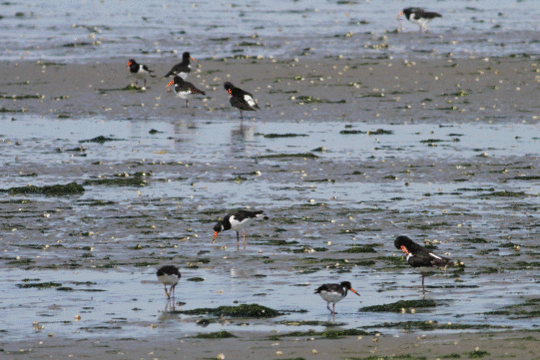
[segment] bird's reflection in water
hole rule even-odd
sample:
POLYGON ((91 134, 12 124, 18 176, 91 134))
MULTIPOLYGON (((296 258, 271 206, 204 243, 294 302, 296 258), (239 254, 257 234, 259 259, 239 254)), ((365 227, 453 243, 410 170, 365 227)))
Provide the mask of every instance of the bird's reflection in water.
POLYGON ((179 319, 180 313, 179 309, 177 312, 177 306, 182 306, 186 304, 185 302, 175 302, 173 298, 171 298, 166 300, 166 302, 165 306, 158 319, 161 321, 172 320, 179 319))
POLYGON ((231 142, 233 143, 238 142, 249 141, 253 141, 254 137, 255 129, 255 125, 251 126, 242 124, 239 127, 231 129, 231 142))

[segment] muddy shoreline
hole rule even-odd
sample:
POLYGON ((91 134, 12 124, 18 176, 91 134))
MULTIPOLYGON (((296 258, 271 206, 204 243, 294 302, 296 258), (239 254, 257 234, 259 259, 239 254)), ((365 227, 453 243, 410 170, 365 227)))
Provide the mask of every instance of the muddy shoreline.
POLYGON ((371 123, 461 123, 466 122, 511 123, 518 122, 537 123, 540 110, 533 93, 537 91, 540 75, 536 58, 511 57, 464 59, 418 59, 399 60, 364 58, 330 57, 320 60, 306 58, 282 59, 254 58, 201 59, 188 80, 207 92, 207 96, 192 99, 190 108, 184 110, 182 101, 166 90, 168 80, 161 77, 175 64, 153 59, 137 59, 155 70, 157 77, 148 79, 148 88, 145 92, 129 86, 136 80, 131 78, 124 59, 82 64, 20 61, 1 62, 0 72, 3 82, 1 105, 4 118, 15 117, 22 111, 41 116, 64 119, 75 119, 83 117, 97 117, 105 119, 167 119, 173 121, 195 117, 202 120, 221 119, 238 120, 238 111, 230 107, 223 82, 230 81, 250 91, 257 97, 263 111, 245 114, 262 121, 325 121, 338 120, 371 123))

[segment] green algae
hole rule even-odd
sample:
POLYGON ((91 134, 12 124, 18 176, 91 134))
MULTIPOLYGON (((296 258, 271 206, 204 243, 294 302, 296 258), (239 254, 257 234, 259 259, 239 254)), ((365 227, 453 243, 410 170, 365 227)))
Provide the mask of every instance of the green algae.
POLYGON ((109 141, 118 141, 121 139, 118 139, 102 136, 101 135, 94 138, 85 140, 80 140, 79 143, 98 143, 102 144, 109 141))
POLYGON ((468 353, 470 358, 480 358, 491 355, 486 351, 479 350, 475 350, 469 353, 468 353))
POLYGON ((497 310, 484 313, 486 315, 499 315, 510 316, 515 319, 525 319, 536 318, 540 317, 540 299, 533 298, 527 300, 523 303, 510 305, 497 310))
POLYGON ((299 137, 306 137, 310 135, 305 134, 301 134, 287 133, 283 134, 272 133, 263 135, 264 137, 265 138, 282 138, 299 137))
POLYGON ((110 178, 105 177, 98 179, 89 179, 84 181, 82 185, 88 185, 93 186, 97 185, 112 186, 124 186, 143 187, 147 185, 146 178, 148 176, 152 176, 152 172, 137 172, 133 174, 126 174, 114 175, 110 178))
POLYGON ((494 191, 487 194, 481 194, 476 196, 479 197, 483 198, 490 197, 510 197, 519 198, 535 196, 537 195, 530 194, 526 194, 526 193, 522 191, 518 192, 504 190, 502 191, 494 191))
POLYGON ((347 360, 393 360, 397 359, 416 360, 424 360, 428 359, 424 356, 413 356, 409 354, 401 354, 397 355, 387 356, 373 355, 366 357, 361 358, 357 357, 347 357, 347 360))
POLYGON ((26 195, 31 194, 40 194, 48 196, 60 196, 82 194, 85 190, 83 186, 74 182, 68 184, 62 185, 58 184, 54 185, 48 185, 40 187, 33 185, 29 185, 22 187, 15 187, 7 189, 0 189, 0 192, 6 192, 11 195, 22 194, 26 195))
POLYGON ((205 279, 201 277, 194 277, 186 279, 187 281, 198 282, 205 281, 205 279))
POLYGON ((236 306, 222 306, 215 308, 200 308, 189 310, 181 311, 182 314, 189 315, 209 315, 221 317, 251 318, 269 318, 283 315, 283 313, 273 309, 257 304, 244 304, 236 306))
POLYGON ((309 321, 305 320, 299 321, 293 321, 285 320, 278 323, 289 326, 316 326, 335 327, 348 325, 345 323, 339 323, 328 321, 317 321, 313 320, 309 321))
POLYGON ((317 159, 320 157, 316 155, 311 153, 296 153, 294 154, 281 154, 263 155, 254 157, 254 158, 259 159, 270 159, 289 158, 300 158, 313 159, 317 159))
POLYGON ((404 322, 398 322, 384 323, 376 325, 368 326, 365 328, 397 328, 410 331, 411 330, 433 331, 434 330, 479 330, 484 329, 495 328, 499 329, 501 328, 508 329, 508 327, 500 326, 492 326, 488 324, 469 324, 449 323, 441 324, 436 321, 406 321, 404 322))
POLYGON ((61 287, 62 285, 61 283, 51 282, 45 282, 41 283, 33 283, 17 284, 15 285, 19 288, 39 288, 37 289, 50 288, 61 287))
POLYGON ((345 250, 341 252, 348 253, 376 253, 376 250, 372 247, 375 245, 364 245, 360 246, 354 246, 346 250, 345 250))
POLYGON ((200 333, 195 336, 193 336, 193 338, 202 339, 219 339, 230 338, 234 338, 238 337, 234 335, 227 331, 217 331, 219 332, 204 333, 200 333))
POLYGON ((465 238, 464 241, 472 243, 488 243, 490 242, 483 238, 465 238))
POLYGON ((358 310, 361 312, 393 312, 397 313, 401 312, 403 308, 408 309, 414 308, 415 309, 423 309, 432 308, 437 306, 437 303, 433 300, 424 299, 420 300, 401 300, 393 303, 363 307, 358 310))
POLYGON ((305 332, 299 331, 292 332, 284 334, 274 335, 270 336, 270 340, 278 340, 283 337, 308 337, 319 336, 323 338, 330 339, 337 339, 342 338, 348 336, 362 336, 369 335, 369 333, 363 330, 353 329, 345 329, 341 330, 329 330, 318 332, 313 330, 309 330, 305 332))

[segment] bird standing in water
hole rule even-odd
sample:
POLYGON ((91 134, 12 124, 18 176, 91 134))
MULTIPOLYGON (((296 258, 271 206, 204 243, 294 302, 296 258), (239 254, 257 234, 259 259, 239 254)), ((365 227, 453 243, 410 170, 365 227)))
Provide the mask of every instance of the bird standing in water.
POLYGON ((435 268, 445 268, 450 263, 450 259, 436 254, 428 250, 424 247, 414 242, 409 238, 405 236, 398 236, 394 243, 395 247, 405 252, 408 263, 414 268, 418 268, 422 275, 422 285, 423 293, 425 293, 424 281, 425 273, 435 268))
POLYGON ((399 19, 403 15, 411 22, 416 24, 420 27, 419 31, 428 31, 426 24, 436 17, 442 17, 442 15, 436 12, 432 12, 426 11, 420 8, 414 7, 405 8, 397 17, 399 19))
POLYGON ((331 284, 324 284, 316 289, 315 293, 320 295, 327 303, 327 307, 333 316, 335 313, 336 315, 335 308, 336 303, 340 301, 346 297, 349 289, 350 290, 357 295, 360 296, 352 287, 351 282, 345 281, 339 284, 335 283, 331 284), (331 310, 329 304, 333 302, 333 307, 331 310))
POLYGON ((227 214, 221 222, 220 220, 214 227, 214 242, 217 237, 219 232, 232 229, 236 231, 237 237, 237 244, 239 244, 239 230, 242 230, 243 236, 243 240, 244 244, 246 243, 245 238, 245 234, 244 227, 245 227, 252 222, 257 219, 267 219, 269 218, 263 215, 263 210, 255 211, 241 210, 227 214))
POLYGON ((168 299, 174 296, 175 288, 179 281, 181 277, 181 275, 177 267, 170 265, 166 265, 157 270, 157 276, 159 281, 164 285, 165 289, 165 293, 168 299), (171 286, 167 292, 167 285, 171 286))
POLYGON ((225 82, 224 87, 231 96, 230 101, 231 105, 239 109, 240 111, 241 119, 243 119, 243 115, 242 111, 255 111, 256 109, 260 109, 257 103, 252 94, 241 89, 235 86, 229 82, 225 82))

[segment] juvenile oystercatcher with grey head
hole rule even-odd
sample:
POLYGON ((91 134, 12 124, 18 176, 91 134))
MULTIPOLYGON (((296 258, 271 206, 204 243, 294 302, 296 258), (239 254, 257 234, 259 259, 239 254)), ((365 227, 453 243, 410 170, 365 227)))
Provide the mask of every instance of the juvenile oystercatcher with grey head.
POLYGON ((224 87, 228 92, 231 95, 230 102, 232 106, 238 108, 240 111, 241 119, 243 119, 242 111, 255 111, 256 109, 260 109, 257 103, 252 94, 239 88, 235 86, 230 82, 225 82, 224 87))
POLYGON ((164 285, 165 289, 165 293, 168 299, 174 296, 175 288, 181 277, 181 275, 177 267, 173 265, 166 265, 157 270, 157 276, 159 281, 164 285), (171 286, 167 292, 167 285, 171 286))
MULTIPOLYGON (((129 67, 130 72, 135 78, 144 80, 144 87, 146 87, 146 78, 147 76, 154 77, 156 76, 151 74, 155 71, 149 69, 146 65, 137 63, 134 59, 130 59, 128 62, 127 67, 129 67)), ((137 85, 137 80, 136 83, 137 85)))
POLYGON ((182 62, 175 65, 172 68, 164 77, 166 78, 172 76, 179 76, 183 79, 186 80, 188 76, 191 71, 191 65, 190 60, 197 62, 196 61, 196 60, 191 57, 189 52, 184 52, 182 58, 182 62))
POLYGON ((420 26, 420 31, 428 31, 427 26, 426 28, 427 23, 433 19, 438 17, 442 17, 442 15, 436 12, 429 12, 417 7, 410 7, 404 9, 397 17, 398 19, 403 15, 411 22, 420 26))
POLYGON ((186 103, 185 107, 188 108, 189 99, 193 94, 197 94, 206 95, 204 91, 197 89, 192 83, 184 81, 181 77, 175 75, 174 79, 167 84, 167 87, 173 85, 174 85, 174 90, 178 97, 183 98, 181 99, 186 99, 186 103))
POLYGON ((267 219, 269 218, 263 215, 263 210, 253 211, 244 210, 241 210, 227 214, 221 221, 219 221, 214 227, 214 242, 218 235, 220 231, 231 230, 236 231, 237 237, 237 244, 239 244, 239 230, 242 230, 243 236, 243 243, 246 244, 245 237, 245 233, 244 228, 255 220, 258 219, 267 219))
POLYGON ((450 263, 451 259, 435 254, 424 247, 414 242, 406 236, 398 236, 394 243, 395 247, 404 251, 406 255, 406 259, 411 266, 420 270, 422 277, 422 289, 425 294, 424 281, 425 273, 430 271, 434 268, 445 268, 450 263))
POLYGON ((315 294, 319 294, 327 303, 327 307, 333 316, 335 313, 336 315, 335 308, 336 303, 340 301, 346 297, 349 289, 350 290, 357 295, 360 296, 352 287, 350 281, 344 281, 339 284, 335 283, 331 284, 324 284, 315 290, 315 294), (330 309, 330 303, 334 303, 332 309, 330 309))

